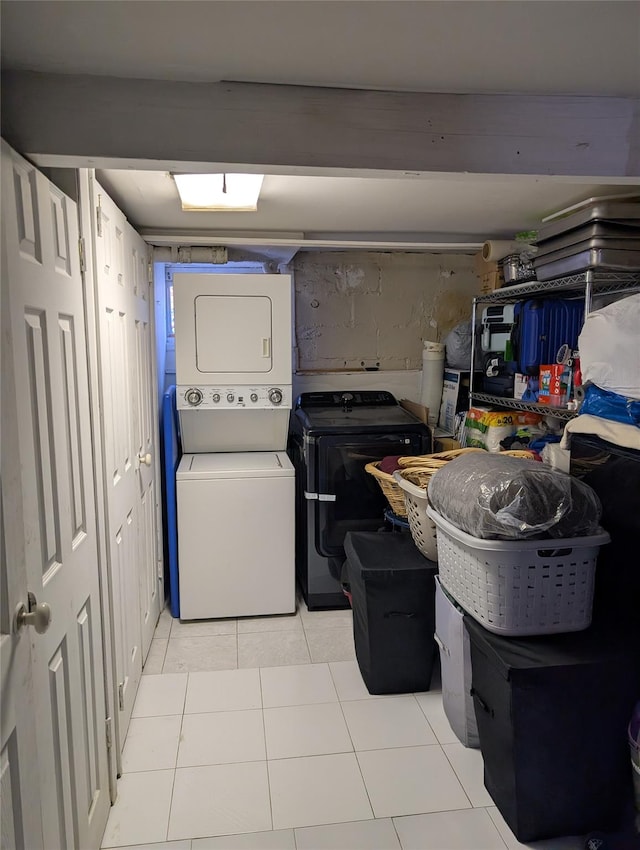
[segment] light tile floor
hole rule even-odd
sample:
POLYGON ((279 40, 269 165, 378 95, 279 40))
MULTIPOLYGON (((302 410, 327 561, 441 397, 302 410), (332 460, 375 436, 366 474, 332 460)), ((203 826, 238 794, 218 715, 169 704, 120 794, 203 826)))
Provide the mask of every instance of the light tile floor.
POLYGON ((123 771, 103 839, 103 848, 127 847, 131 850, 511 850, 528 847, 544 850, 582 850, 583 839, 570 838, 525 845, 517 842, 483 786, 481 752, 464 748, 453 734, 444 713, 436 675, 429 693, 374 698, 366 689, 355 661, 351 611, 309 612, 302 601, 295 616, 197 622, 176 622, 165 609, 160 618, 139 689, 123 755, 123 771))

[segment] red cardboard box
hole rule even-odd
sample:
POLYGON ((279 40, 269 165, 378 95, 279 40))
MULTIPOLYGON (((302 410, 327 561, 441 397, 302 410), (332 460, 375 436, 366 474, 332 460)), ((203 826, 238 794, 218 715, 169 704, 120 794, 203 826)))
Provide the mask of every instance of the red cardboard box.
POLYGON ((571 370, 568 366, 561 364, 552 364, 548 365, 541 365, 539 375, 539 395, 538 402, 553 407, 566 407, 570 397, 571 383, 571 370))

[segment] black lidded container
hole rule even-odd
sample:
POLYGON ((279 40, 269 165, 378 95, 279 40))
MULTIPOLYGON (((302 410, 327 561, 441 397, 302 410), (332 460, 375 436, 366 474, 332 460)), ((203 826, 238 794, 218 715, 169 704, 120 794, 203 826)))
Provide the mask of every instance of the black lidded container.
POLYGON ((409 693, 428 690, 437 653, 435 639, 435 579, 437 565, 423 556, 416 547, 410 535, 366 532, 349 532, 344 539, 348 573, 352 596, 354 639, 357 659, 362 677, 371 694, 409 693))
POLYGON ((640 697, 640 644, 636 635, 623 628, 615 631, 610 627, 592 627, 584 632, 531 638, 506 638, 490 633, 466 614, 464 622, 470 636, 473 697, 484 764, 484 784, 504 818, 520 842, 617 829, 633 793, 626 731, 634 704, 640 697))

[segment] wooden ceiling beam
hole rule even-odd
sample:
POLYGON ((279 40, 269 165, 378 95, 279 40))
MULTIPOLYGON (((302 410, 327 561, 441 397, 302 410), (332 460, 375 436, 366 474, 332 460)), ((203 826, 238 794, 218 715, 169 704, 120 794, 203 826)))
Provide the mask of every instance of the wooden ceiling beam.
POLYGON ((2 134, 11 144, 40 165, 106 167, 170 168, 171 164, 197 170, 212 163, 306 173, 329 169, 395 173, 452 173, 637 178, 640 172, 640 99, 615 97, 482 95, 397 92, 229 82, 199 83, 13 71, 2 74, 2 134))

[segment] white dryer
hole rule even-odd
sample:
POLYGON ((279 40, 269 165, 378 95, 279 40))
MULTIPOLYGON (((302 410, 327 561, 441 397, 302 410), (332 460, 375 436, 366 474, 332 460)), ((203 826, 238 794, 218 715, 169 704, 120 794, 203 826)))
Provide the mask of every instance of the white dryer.
POLYGON ((290 410, 292 406, 292 337, 291 278, 287 275, 188 273, 173 274, 175 322, 177 405, 180 414, 183 449, 188 452, 285 450, 290 410))
POLYGON ((198 619, 294 613, 295 607, 294 526, 295 472, 285 452, 224 453, 188 454, 183 456, 177 471, 177 490, 180 608, 180 619, 198 619))

